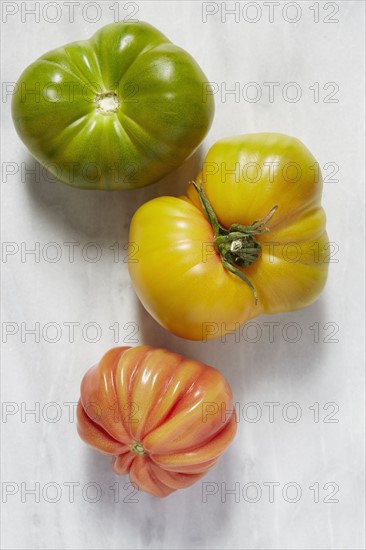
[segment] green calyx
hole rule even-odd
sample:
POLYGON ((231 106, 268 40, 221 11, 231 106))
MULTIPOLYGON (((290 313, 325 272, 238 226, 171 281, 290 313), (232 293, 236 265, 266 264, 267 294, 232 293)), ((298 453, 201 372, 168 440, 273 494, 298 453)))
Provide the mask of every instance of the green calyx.
POLYGON ((231 272, 236 275, 250 287, 253 293, 256 305, 258 298, 255 287, 239 268, 246 268, 258 260, 261 252, 261 244, 256 240, 255 236, 269 231, 265 224, 272 218, 279 206, 274 206, 268 214, 261 220, 253 222, 250 226, 246 226, 238 224, 232 224, 228 230, 221 226, 213 209, 203 190, 202 184, 199 188, 194 181, 191 182, 198 193, 205 216, 213 228, 215 234, 214 245, 215 250, 219 253, 224 267, 231 272))
POLYGON ((141 443, 137 442, 134 442, 131 447, 132 452, 133 452, 138 455, 142 456, 147 454, 147 453, 141 443))

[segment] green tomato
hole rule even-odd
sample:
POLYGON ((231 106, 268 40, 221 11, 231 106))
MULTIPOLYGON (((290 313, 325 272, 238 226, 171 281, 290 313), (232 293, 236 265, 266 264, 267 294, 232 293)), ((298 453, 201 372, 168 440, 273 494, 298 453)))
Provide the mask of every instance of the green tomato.
POLYGON ((72 43, 43 55, 23 72, 16 86, 12 103, 12 115, 17 132, 34 157, 53 174, 67 184, 85 189, 121 190, 145 186, 159 180, 180 165, 200 144, 210 127, 214 112, 213 94, 207 94, 207 78, 193 58, 184 50, 174 45, 161 33, 149 24, 117 22, 103 27, 89 40, 72 43))

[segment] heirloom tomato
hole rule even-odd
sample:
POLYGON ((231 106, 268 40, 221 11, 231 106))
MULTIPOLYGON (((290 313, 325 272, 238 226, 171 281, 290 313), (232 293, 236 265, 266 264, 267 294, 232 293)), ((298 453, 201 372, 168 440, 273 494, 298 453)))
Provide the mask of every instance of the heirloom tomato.
POLYGON ((17 132, 34 157, 53 174, 67 184, 80 188, 119 190, 145 186, 160 179, 182 163, 199 145, 211 125, 214 109, 212 93, 203 98, 203 87, 208 85, 206 77, 196 62, 187 52, 171 43, 163 34, 150 25, 142 22, 117 22, 104 27, 88 40, 74 42, 44 54, 24 71, 16 85, 12 103, 12 115, 17 132))
POLYGON ((311 304, 318 296, 326 283, 329 255, 329 246, 325 225, 325 215, 321 206, 322 180, 318 165, 309 150, 297 139, 280 134, 265 133, 238 136, 221 140, 210 149, 195 183, 191 183, 186 197, 160 197, 143 204, 133 216, 130 231, 130 242, 134 244, 137 251, 129 265, 129 270, 136 292, 145 308, 164 327, 178 336, 196 340, 220 337, 237 329, 248 320, 260 314, 295 310, 311 304))
POLYGON ((135 348, 121 347, 109 350, 98 364, 86 373, 81 383, 81 397, 77 408, 78 432, 83 440, 101 452, 115 457, 113 469, 118 474, 128 474, 138 488, 158 497, 163 497, 178 489, 188 487, 203 476, 217 461, 231 442, 236 432, 237 422, 231 389, 222 375, 214 368, 163 349, 146 346, 139 346, 135 348))

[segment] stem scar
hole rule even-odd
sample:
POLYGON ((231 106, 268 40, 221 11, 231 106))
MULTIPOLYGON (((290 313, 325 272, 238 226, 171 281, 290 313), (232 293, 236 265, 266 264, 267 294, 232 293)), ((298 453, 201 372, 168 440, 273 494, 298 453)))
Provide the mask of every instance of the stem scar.
POLYGON ((209 201, 204 192, 202 184, 199 188, 193 180, 192 183, 198 194, 204 214, 214 230, 215 238, 213 244, 215 249, 219 254, 224 267, 229 271, 239 277, 242 281, 246 283, 252 291, 256 305, 258 302, 258 297, 257 292, 254 286, 238 267, 242 269, 249 266, 258 260, 261 252, 261 245, 254 236, 270 232, 266 225, 278 209, 278 205, 274 206, 262 220, 254 221, 251 225, 247 226, 236 224, 232 224, 228 230, 221 226, 215 213, 209 201))

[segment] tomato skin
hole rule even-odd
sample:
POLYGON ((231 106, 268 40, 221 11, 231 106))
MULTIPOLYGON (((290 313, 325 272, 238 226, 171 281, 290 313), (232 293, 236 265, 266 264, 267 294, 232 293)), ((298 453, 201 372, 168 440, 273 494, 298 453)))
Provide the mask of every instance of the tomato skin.
POLYGON ((35 158, 53 174, 65 183, 83 189, 121 190, 145 186, 160 179, 180 165, 198 147, 211 125, 214 112, 214 104, 211 94, 202 102, 202 85, 208 80, 196 62, 187 52, 171 43, 163 34, 149 24, 141 22, 117 22, 103 27, 88 40, 71 43, 43 55, 26 69, 18 80, 12 102, 12 114, 15 127, 20 137, 35 158), (102 94, 112 94, 112 109, 116 98, 119 106, 109 114, 101 113, 99 100, 102 94))
POLYGON ((133 217, 130 228, 130 242, 135 243, 137 251, 134 257, 136 261, 127 265, 137 294, 148 312, 164 327, 178 336, 200 340, 223 323, 235 330, 235 323, 244 320, 249 313, 252 296, 250 289, 224 268, 218 256, 212 249, 214 237, 213 230, 201 211, 191 203, 175 197, 160 197, 142 205, 133 217), (151 234, 151 241, 146 237, 151 234))
POLYGON ((258 297, 257 304, 249 286, 223 266, 220 256, 213 248, 214 231, 203 213, 197 192, 191 184, 188 188, 186 198, 160 197, 142 205, 133 217, 130 230, 130 240, 138 249, 134 262, 129 264, 129 271, 137 294, 148 312, 164 327, 178 336, 195 340, 218 338, 237 329, 247 321, 261 314, 295 310, 309 305, 318 297, 326 282, 328 268, 327 257, 328 238, 325 229, 325 214, 320 204, 322 187, 321 174, 317 179, 315 167, 316 160, 299 140, 280 134, 253 134, 220 140, 209 151, 195 183, 202 187, 221 224, 227 229, 233 224, 250 225, 256 220, 263 219, 275 205, 279 207, 267 224, 269 232, 255 236, 262 248, 258 260, 240 271, 254 284, 258 297), (250 178, 245 170, 257 164, 261 169, 261 174, 250 178), (292 172, 292 168, 298 171, 297 177, 292 172))
POLYGON ((188 487, 203 476, 224 452, 234 437, 237 427, 232 392, 224 377, 214 368, 163 349, 146 346, 139 346, 135 348, 122 347, 110 349, 98 364, 88 371, 82 380, 81 395, 77 410, 77 426, 80 437, 87 443, 105 454, 114 456, 114 472, 121 475, 129 473, 131 479, 139 488, 157 497, 163 497, 178 489, 188 487))

